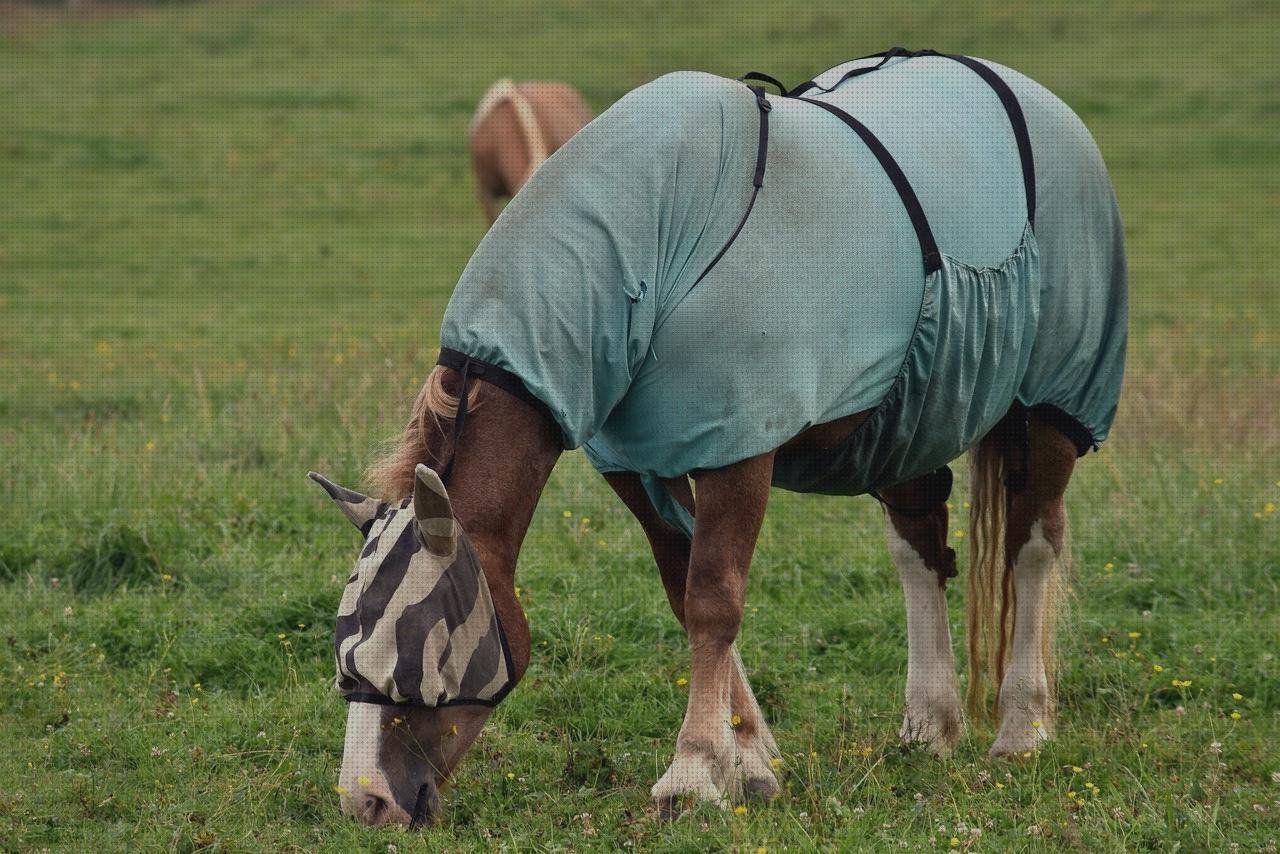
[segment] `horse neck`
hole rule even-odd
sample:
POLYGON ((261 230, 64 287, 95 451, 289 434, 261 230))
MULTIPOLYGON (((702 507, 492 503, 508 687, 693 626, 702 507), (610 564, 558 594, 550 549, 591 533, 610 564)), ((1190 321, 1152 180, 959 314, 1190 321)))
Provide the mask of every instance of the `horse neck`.
POLYGON ((480 386, 476 408, 468 414, 448 486, 456 517, 477 552, 511 651, 517 680, 522 677, 528 664, 530 649, 528 624, 515 593, 515 572, 518 555, 543 489, 563 447, 560 432, 553 420, 529 405, 493 387, 480 386))

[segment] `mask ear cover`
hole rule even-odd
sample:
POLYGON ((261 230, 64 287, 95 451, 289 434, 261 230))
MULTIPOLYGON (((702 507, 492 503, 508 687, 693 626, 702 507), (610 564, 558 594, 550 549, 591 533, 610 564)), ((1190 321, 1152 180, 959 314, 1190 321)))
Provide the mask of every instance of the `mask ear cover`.
POLYGON ((324 489, 329 496, 343 513, 366 538, 374 520, 386 510, 387 505, 370 497, 338 485, 316 472, 309 472, 307 476, 324 489))
POLYGON ((434 555, 448 557, 455 552, 457 545, 457 530, 450 499, 440 477, 426 465, 420 464, 416 466, 413 499, 414 512, 418 525, 418 535, 425 548, 434 555))

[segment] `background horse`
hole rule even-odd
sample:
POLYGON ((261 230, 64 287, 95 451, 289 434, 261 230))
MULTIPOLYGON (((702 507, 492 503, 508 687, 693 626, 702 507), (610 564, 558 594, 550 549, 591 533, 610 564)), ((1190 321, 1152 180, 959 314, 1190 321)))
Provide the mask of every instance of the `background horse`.
MULTIPOLYGON (((1104 438, 1114 413, 1126 337, 1123 241, 1110 183, 1089 134, 1064 104, 1016 72, 965 58, 895 50, 852 64, 780 98, 708 75, 670 75, 626 97, 547 164, 473 256, 446 313, 440 363, 428 378, 396 450, 370 473, 377 488, 392 500, 448 482, 449 515, 467 535, 509 647, 513 683, 525 673, 531 652, 528 625, 515 592, 516 558, 543 488, 562 450, 581 444, 646 532, 673 612, 687 633, 691 654, 688 707, 671 764, 651 792, 667 812, 683 794, 723 803, 777 795, 777 751, 736 650, 748 571, 772 484, 800 491, 874 494, 886 507, 886 532, 907 604, 908 670, 901 739, 947 755, 963 731, 944 591, 956 561, 947 544, 950 458, 973 450, 969 593, 969 709, 979 713, 991 680, 998 725, 992 755, 1026 755, 1053 732, 1053 591, 1066 542, 1065 491, 1077 458, 1104 438), (934 105, 897 130, 917 134, 948 108, 971 117, 972 128, 933 143, 947 155, 945 206, 921 179, 931 162, 928 144, 899 164, 871 130, 843 110, 845 106, 875 123, 876 105, 900 115, 900 102, 877 95, 909 84, 968 93, 975 102, 934 105), (844 394, 880 372, 866 407, 820 401, 821 418, 792 400, 813 378, 784 375, 787 354, 767 340, 780 314, 840 321, 862 305, 870 318, 850 338, 789 337, 791 344, 843 349, 830 383, 844 394), (801 215, 792 194, 805 194, 825 215, 847 195, 868 214, 840 244, 839 289, 819 290, 826 304, 792 312, 789 280, 753 280, 750 272, 770 269, 752 254, 769 234, 769 261, 807 281, 815 219, 801 215), (864 341, 891 326, 876 299, 905 299, 911 320, 888 354, 866 353, 864 341), (725 460, 722 444, 685 440, 723 412, 714 436, 737 430, 764 449, 725 460), (692 247, 644 226, 648 213, 665 228, 697 222, 692 247), (677 259, 676 272, 649 274, 647 254, 677 259), (908 248, 906 259, 856 254, 882 245, 908 248), (655 382, 665 369, 684 376, 684 388, 655 382), (973 172, 995 185, 959 193, 973 172), (655 138, 660 116, 683 119, 655 138), (804 158, 817 136, 817 149, 841 157, 804 158), (988 243, 1003 261, 979 263, 988 243)), ((370 823, 426 819, 438 808, 437 793, 491 714, 491 705, 381 707, 354 702, 350 711, 342 780, 344 808, 370 823)))
POLYGON ((472 162, 477 181, 478 198, 491 225, 499 214, 498 201, 514 196, 543 161, 593 118, 591 108, 577 91, 568 84, 551 81, 536 81, 517 84, 503 78, 493 85, 479 103, 469 130, 472 162))

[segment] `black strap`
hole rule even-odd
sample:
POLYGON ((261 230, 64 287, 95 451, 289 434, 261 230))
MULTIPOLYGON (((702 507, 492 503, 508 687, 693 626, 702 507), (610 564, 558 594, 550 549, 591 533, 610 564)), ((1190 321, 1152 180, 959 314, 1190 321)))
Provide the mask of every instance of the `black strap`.
POLYGON ((779 90, 779 94, 785 96, 788 94, 788 88, 777 79, 769 75, 759 72, 752 71, 745 74, 737 79, 742 82, 751 81, 761 82, 775 87, 779 90))
POLYGON ((761 87, 748 87, 755 97, 759 115, 758 141, 755 168, 753 178, 753 191, 747 207, 735 229, 729 238, 702 272, 694 283, 694 288, 701 282, 723 257, 736 240, 748 220, 763 184, 767 161, 769 126, 769 116, 772 106, 761 87))
POLYGON ((545 404, 528 390, 521 379, 513 373, 499 366, 482 361, 459 351, 448 348, 441 348, 436 364, 464 373, 464 368, 469 375, 501 389, 540 410, 547 410, 545 404))
POLYGON ((1034 230, 1036 206, 1036 186, 1034 161, 1027 124, 1019 102, 1009 86, 990 66, 968 56, 938 53, 933 51, 921 51, 918 55, 936 55, 961 63, 975 72, 992 88, 1004 107, 1014 133, 1021 164, 1027 207, 1027 219, 1034 230))
POLYGON ((941 255, 921 203, 900 167, 885 147, 867 127, 843 110, 831 104, 819 100, 801 97, 797 99, 817 106, 836 116, 848 126, 860 137, 880 163, 899 195, 906 209, 920 244, 925 274, 928 275, 941 268, 941 255))
POLYGON ((1033 153, 1024 113, 1015 95, 1003 78, 988 65, 968 56, 943 53, 930 49, 911 51, 901 47, 893 47, 886 51, 857 58, 854 62, 882 56, 881 61, 874 65, 852 69, 829 87, 819 86, 815 80, 811 80, 786 93, 790 97, 796 97, 815 88, 824 94, 833 91, 847 80, 878 70, 894 58, 901 57, 907 58, 929 56, 949 59, 964 65, 979 75, 997 95, 1007 115, 1014 134, 1021 165, 1027 208, 1027 218, 1033 229, 1035 222, 1036 200, 1036 185, 1033 153))
POLYGON ((473 361, 468 357, 463 363, 461 370, 461 385, 459 393, 459 400, 454 419, 450 456, 441 476, 442 483, 447 486, 451 476, 457 456, 461 436, 468 409, 470 371, 473 361))
POLYGON ((442 482, 447 486, 452 472, 467 413, 471 379, 475 378, 496 386, 527 403, 550 417, 550 412, 544 403, 528 390, 518 376, 503 368, 477 359, 459 351, 442 347, 436 364, 458 371, 461 376, 458 410, 453 423, 451 452, 449 460, 440 475, 442 482))
POLYGON ((904 48, 895 46, 886 51, 867 55, 849 61, 856 62, 866 59, 881 57, 881 61, 875 65, 856 68, 851 70, 844 75, 830 87, 822 87, 816 82, 816 78, 805 82, 788 92, 783 93, 790 97, 797 97, 816 88, 820 92, 825 93, 833 91, 846 81, 855 77, 867 74, 879 69, 895 57, 909 57, 917 54, 904 48))

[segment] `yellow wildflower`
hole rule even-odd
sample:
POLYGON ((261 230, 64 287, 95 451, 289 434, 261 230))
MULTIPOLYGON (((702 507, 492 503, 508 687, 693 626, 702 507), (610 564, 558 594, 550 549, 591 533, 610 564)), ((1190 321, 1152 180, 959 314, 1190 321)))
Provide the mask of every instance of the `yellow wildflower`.
POLYGON ((1071 766, 1071 770, 1073 774, 1078 774, 1083 772, 1083 768, 1079 766, 1071 766))
POLYGON ((573 512, 567 509, 561 512, 564 519, 568 519, 572 518, 573 512))
POLYGON ((957 848, 960 844, 960 840, 956 837, 950 837, 950 847, 957 848))
POLYGON ((1141 637, 1141 632, 1137 631, 1129 631, 1127 634, 1130 639, 1137 639, 1141 637))
POLYGON ((348 790, 344 786, 340 785, 334 785, 334 791, 340 796, 345 795, 348 790))
POLYGON ((1032 722, 1032 727, 1038 730, 1042 728, 1042 723, 1039 719, 1032 722))
POLYGON ((676 679, 675 682, 676 686, 681 687, 687 686, 689 681, 687 677, 681 676, 676 679))
POLYGON ((780 757, 774 757, 769 760, 769 764, 772 769, 776 770, 780 769, 783 763, 780 757))
POLYGON ((1234 721, 1239 721, 1242 717, 1241 713, 1237 710, 1233 710, 1230 717, 1234 721))
POLYGON ((735 729, 740 727, 742 723, 742 719, 740 715, 735 714, 731 716, 730 724, 731 722, 731 727, 735 729))
POLYGON ((1104 566, 1104 571, 1109 573, 1114 571, 1115 567, 1114 563, 1108 561, 1104 566))
POLYGON ((591 521, 589 516, 583 516, 580 521, 581 525, 585 526, 589 525, 591 521))
POLYGON ((745 816, 748 811, 746 806, 739 804, 734 809, 734 814, 738 816, 745 816))
POLYGON ((367 786, 371 785, 371 780, 368 776, 362 775, 357 778, 358 784, 362 786, 367 786))
POLYGON ((95 348, 96 352, 100 355, 107 356, 112 354, 112 344, 108 341, 100 341, 96 343, 95 348))
POLYGON ((1274 502, 1269 501, 1264 504, 1263 509, 1264 514, 1272 514, 1276 512, 1276 506, 1274 502))
POLYGON ((1163 672, 1164 668, 1159 664, 1153 664, 1153 670, 1155 673, 1159 673, 1163 672))
POLYGON ((1243 695, 1237 692, 1233 692, 1231 696, 1233 700, 1239 701, 1243 699, 1243 695))
POLYGON ((957 539, 963 539, 965 536, 965 531, 961 529, 956 529, 954 532, 954 537, 957 539))

